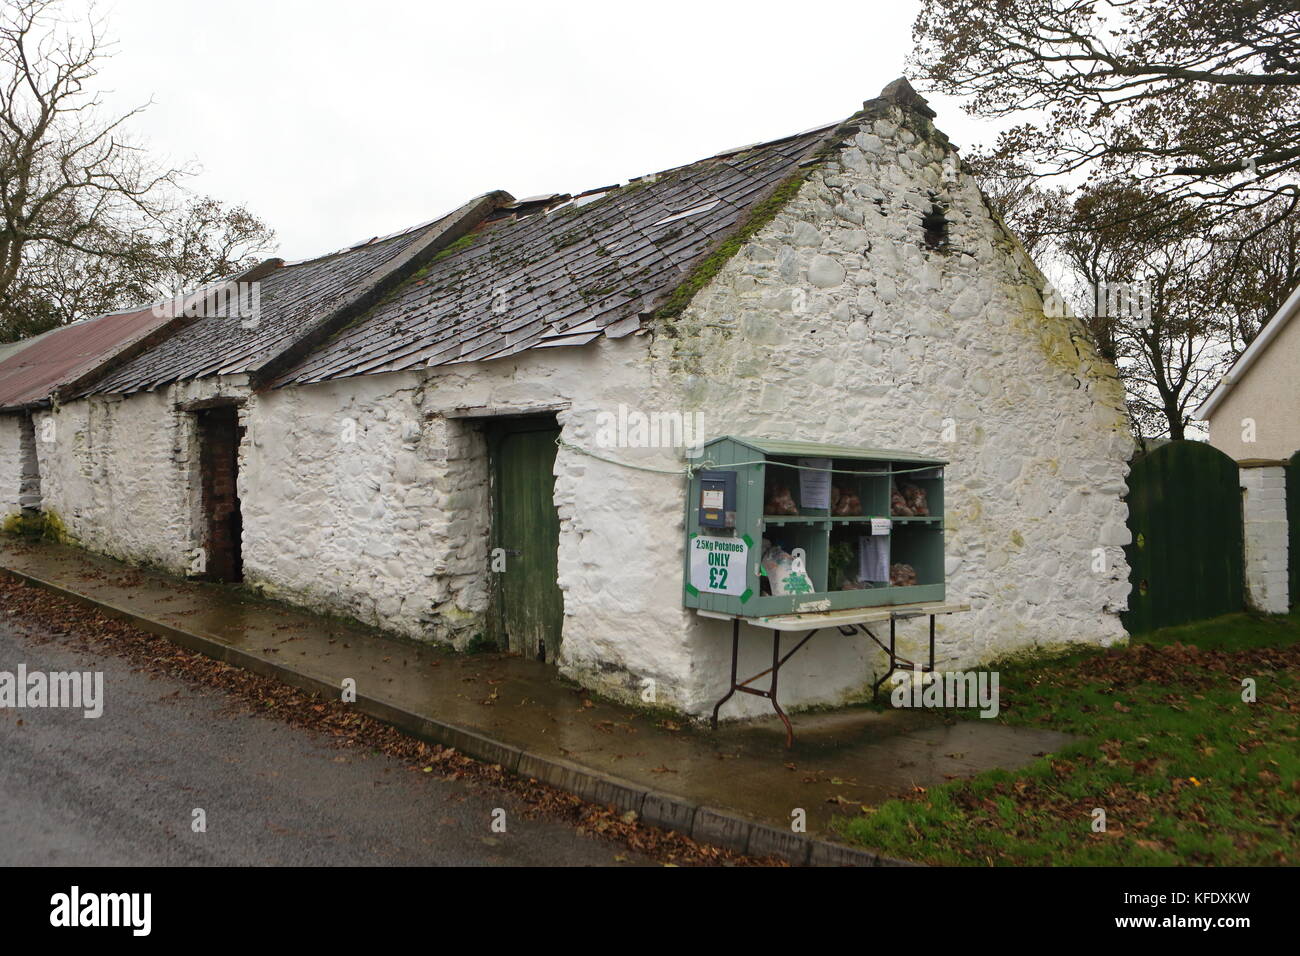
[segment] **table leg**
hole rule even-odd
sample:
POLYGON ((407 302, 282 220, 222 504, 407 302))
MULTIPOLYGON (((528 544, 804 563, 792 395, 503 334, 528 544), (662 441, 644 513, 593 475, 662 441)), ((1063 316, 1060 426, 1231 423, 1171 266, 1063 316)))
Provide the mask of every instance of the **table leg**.
MULTIPOLYGON (((873 703, 878 702, 878 693, 881 685, 887 681, 897 669, 896 635, 895 619, 891 613, 889 620, 890 631, 889 636, 889 645, 887 650, 888 658, 888 666, 886 671, 873 685, 873 703)), ((863 627, 865 631, 875 639, 870 630, 863 627)), ((876 639, 877 645, 881 643, 876 639)))
POLYGON ((785 725, 787 733, 786 742, 787 749, 793 748, 794 739, 792 725, 789 719, 780 706, 777 699, 778 672, 783 661, 780 657, 780 632, 773 629, 773 662, 769 692, 769 698, 775 711, 785 725))
POLYGON ((737 686, 738 649, 740 618, 733 618, 732 651, 730 673, 730 689, 715 705, 711 722, 712 729, 716 730, 718 726, 718 718, 720 707, 736 693, 737 686))

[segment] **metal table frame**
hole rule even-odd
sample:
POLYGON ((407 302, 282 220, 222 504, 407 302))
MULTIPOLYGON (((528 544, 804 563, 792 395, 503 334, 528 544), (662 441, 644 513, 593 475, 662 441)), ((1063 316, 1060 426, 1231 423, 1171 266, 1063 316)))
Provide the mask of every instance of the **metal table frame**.
POLYGON ((720 707, 738 692, 767 698, 786 727, 786 748, 793 748, 794 738, 792 723, 777 701, 779 672, 782 666, 818 632, 832 625, 845 637, 863 633, 887 654, 888 670, 873 683, 873 703, 877 700, 880 687, 899 669, 919 669, 916 663, 898 655, 896 645, 896 622, 924 616, 928 617, 929 643, 928 663, 920 665, 922 672, 933 672, 935 664, 935 618, 939 615, 969 610, 969 605, 937 604, 902 605, 891 608, 863 608, 854 613, 838 612, 746 619, 755 626, 772 629, 773 639, 772 666, 742 681, 737 681, 741 618, 704 612, 703 616, 730 619, 732 623, 732 644, 729 691, 715 703, 711 720, 712 729, 717 730, 720 707), (780 644, 783 632, 804 630, 813 625, 795 645, 782 656, 780 644), (889 642, 886 646, 866 624, 887 620, 889 624, 889 642), (769 689, 763 690, 748 686, 770 673, 769 689))

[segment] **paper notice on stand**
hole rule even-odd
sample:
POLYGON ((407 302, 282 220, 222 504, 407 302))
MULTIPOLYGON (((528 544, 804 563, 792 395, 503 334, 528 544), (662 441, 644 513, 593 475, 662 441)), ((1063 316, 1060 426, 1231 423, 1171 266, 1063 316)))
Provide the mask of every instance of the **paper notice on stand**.
POLYGON ((802 458, 797 460, 800 467, 800 506, 805 509, 830 509, 831 474, 829 470, 832 464, 830 459, 814 458, 802 458))
POLYGON ((890 535, 892 528, 892 524, 891 519, 885 518, 871 518, 871 535, 890 535))
POLYGON ((872 535, 870 536, 860 536, 859 559, 859 580, 864 582, 881 583, 889 583, 890 539, 889 535, 872 535))

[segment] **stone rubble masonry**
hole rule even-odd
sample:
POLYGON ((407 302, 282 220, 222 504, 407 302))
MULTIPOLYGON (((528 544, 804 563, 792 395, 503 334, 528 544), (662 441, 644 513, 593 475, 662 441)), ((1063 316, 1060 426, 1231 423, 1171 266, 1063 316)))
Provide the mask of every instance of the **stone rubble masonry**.
MULTIPOLYGON (((1077 321, 1043 314, 1044 280, 1012 235, 990 214, 970 176, 945 179, 946 148, 922 118, 896 110, 859 132, 698 296, 669 335, 656 336, 653 353, 685 408, 704 410, 712 432, 890 447, 946 459, 946 565, 949 599, 972 604, 973 612, 940 619, 938 661, 947 668, 980 665, 1012 652, 1071 643, 1107 645, 1126 637, 1118 615, 1128 602, 1126 478, 1132 446, 1121 387, 1112 368, 1095 354, 1077 321), (949 239, 945 250, 927 248, 922 219, 937 204, 945 210, 949 239), (1097 548, 1103 549, 1105 571, 1092 570, 1097 548)), ((822 634, 781 670, 782 698, 805 703, 839 703, 860 695, 865 667, 881 660, 864 642, 822 634)), ((702 675, 691 683, 686 709, 702 713, 727 667, 726 624, 683 615, 669 632, 679 663, 702 675)), ((768 667, 770 641, 744 641, 746 674, 768 667)), ((924 628, 918 623, 902 630, 905 652, 921 652, 924 628)), ((762 714, 768 703, 748 699, 725 710, 762 714)), ((612 640, 590 664, 609 658, 612 640)))
MULTIPOLYGON (((629 410, 702 414, 706 434, 800 439, 894 448, 947 459, 947 595, 974 610, 940 621, 938 659, 946 669, 980 665, 1012 652, 1077 643, 1105 646, 1126 637, 1118 617, 1127 600, 1125 478, 1132 445, 1115 370, 1095 356, 1076 320, 1043 315, 1042 278, 1011 234, 991 216, 970 176, 944 179, 949 150, 923 117, 897 109, 872 121, 810 176, 797 195, 732 258, 679 316, 636 335, 575 348, 540 349, 506 359, 253 392, 242 377, 200 379, 125 398, 91 397, 37 415, 55 419, 57 441, 38 445, 45 503, 73 539, 90 549, 185 574, 201 530, 195 416, 179 406, 216 396, 244 398, 239 469, 245 582, 268 595, 424 639, 464 645, 483 629, 489 598, 489 483, 485 439, 461 409, 555 409, 566 443, 636 467, 622 467, 565 446, 554 466, 564 628, 559 670, 589 687, 633 704, 653 685, 655 704, 702 716, 723 692, 729 659, 729 625, 696 617, 681 605, 685 481, 681 448, 599 448, 599 415, 629 410), (941 250, 927 247, 922 219, 937 205, 945 211, 949 241, 941 250)), ((863 697, 882 657, 866 640, 829 633, 815 638, 782 669, 780 697, 786 706, 834 705, 863 697)), ((741 667, 754 674, 770 663, 770 634, 745 627, 741 667)), ((727 718, 769 712, 768 702, 746 696, 723 709, 727 718)), ((899 626, 903 653, 920 651, 924 627, 899 626)))
POLYGON ((232 557, 240 548, 231 519, 237 508, 237 465, 235 453, 239 443, 237 412, 232 407, 204 411, 199 415, 200 459, 200 504, 206 530, 204 572, 217 580, 226 581, 237 580, 235 562, 232 557))
POLYGON ((1286 504, 1286 468, 1280 465, 1269 466, 1241 467, 1240 472, 1243 501, 1246 588, 1248 601, 1256 610, 1268 613, 1286 613, 1290 606, 1288 570, 1289 566, 1289 528, 1286 504))
POLYGON ((34 419, 30 414, 21 414, 19 420, 19 462, 20 482, 18 503, 21 510, 27 512, 37 512, 41 507, 41 488, 36 446, 36 439, 34 419))
POLYGON ((0 413, 0 519, 6 519, 19 514, 21 510, 20 497, 23 485, 24 467, 22 414, 17 413, 0 413))
MULTIPOLYGON (((44 510, 55 515, 70 538, 83 546, 117 558, 183 574, 190 573, 205 533, 200 476, 198 425, 196 416, 179 406, 215 397, 248 398, 246 377, 200 379, 125 398, 115 395, 93 396, 36 413, 37 448, 44 510)), ((245 409, 240 409, 240 424, 244 424, 245 409)))

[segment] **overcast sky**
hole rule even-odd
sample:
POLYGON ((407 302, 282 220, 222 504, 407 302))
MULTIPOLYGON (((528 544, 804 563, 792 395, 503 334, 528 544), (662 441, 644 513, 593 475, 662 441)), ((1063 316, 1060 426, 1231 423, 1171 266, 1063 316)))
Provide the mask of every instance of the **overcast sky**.
MULTIPOLYGON (((157 155, 201 167, 189 187, 228 202, 243 202, 277 231, 281 256, 291 259, 313 256, 431 219, 488 190, 503 189, 518 197, 551 192, 575 192, 699 159, 727 148, 778 137, 844 118, 905 70, 915 0, 771 3, 760 2, 540 3, 474 0, 458 3, 312 0, 113 0, 95 4, 117 46, 101 76, 115 106, 154 101, 132 127, 157 155)), ((941 128, 961 147, 991 138, 990 129, 941 97, 930 96, 941 128)))

